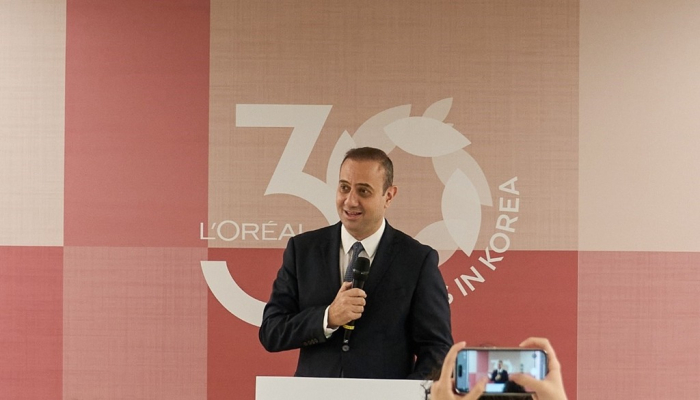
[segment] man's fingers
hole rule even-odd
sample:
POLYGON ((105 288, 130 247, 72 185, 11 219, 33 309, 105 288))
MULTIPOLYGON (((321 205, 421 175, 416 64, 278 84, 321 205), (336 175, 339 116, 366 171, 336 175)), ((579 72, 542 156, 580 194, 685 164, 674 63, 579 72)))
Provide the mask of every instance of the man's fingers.
POLYGON ((349 288, 346 292, 345 290, 345 295, 351 297, 358 297, 365 298, 367 297, 365 292, 361 289, 357 288, 349 288))
POLYGON ((344 292, 350 290, 352 287, 352 282, 343 282, 339 291, 340 292, 344 292))
POLYGON ((360 306, 354 306, 350 308, 349 311, 355 319, 359 318, 362 314, 364 311, 364 307, 360 306))

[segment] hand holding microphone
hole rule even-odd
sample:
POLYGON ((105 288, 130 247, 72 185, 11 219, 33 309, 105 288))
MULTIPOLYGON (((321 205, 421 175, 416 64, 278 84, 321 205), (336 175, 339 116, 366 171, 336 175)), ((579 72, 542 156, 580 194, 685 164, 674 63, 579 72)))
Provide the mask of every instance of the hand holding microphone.
POLYGON ((329 327, 334 328, 349 324, 360 318, 364 310, 366 294, 363 289, 364 284, 367 278, 369 272, 370 262, 368 258, 359 256, 353 267, 353 282, 344 282, 329 308, 328 317, 328 321, 329 327))
MULTIPOLYGON (((362 257, 358 257, 354 265, 352 287, 362 290, 369 273, 370 263, 369 259, 362 257)), ((346 352, 350 350, 349 341, 352 333, 355 328, 354 326, 355 320, 353 320, 342 326, 345 329, 344 334, 342 350, 346 352)))

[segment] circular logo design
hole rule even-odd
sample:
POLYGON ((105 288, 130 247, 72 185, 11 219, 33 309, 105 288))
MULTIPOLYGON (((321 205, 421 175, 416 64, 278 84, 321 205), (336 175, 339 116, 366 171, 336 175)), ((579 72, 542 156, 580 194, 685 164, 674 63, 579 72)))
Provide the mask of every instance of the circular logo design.
MULTIPOLYGON (((413 156, 430 158, 437 177, 444 186, 441 201, 442 220, 431 222, 416 235, 416 239, 436 249, 442 264, 460 249, 469 256, 474 249, 481 225, 481 206, 492 206, 490 190, 484 174, 476 161, 464 149, 471 142, 450 124, 444 122, 452 106, 452 98, 447 98, 433 104, 420 116, 410 116, 411 105, 402 105, 382 111, 365 121, 352 136, 346 131, 338 138, 328 162, 325 182, 304 173, 303 169, 330 111, 331 106, 299 105, 236 105, 237 126, 256 127, 294 127, 290 138, 264 195, 289 194, 304 199, 321 211, 330 225, 338 221, 334 205, 338 168, 346 152, 351 148, 369 146, 378 148, 389 154, 397 147, 413 156)), ((202 261, 201 265, 205 279, 215 297, 229 311, 244 321, 257 326, 261 325, 264 303, 247 294, 234 280, 224 261, 202 261)))
MULTIPOLYGON (((410 116, 410 105, 401 106, 383 111, 369 119, 350 137, 346 130, 335 146, 343 150, 332 152, 342 157, 349 148, 367 146, 380 148, 388 154, 397 147, 409 154, 419 157, 431 158, 435 173, 444 186, 441 202, 442 220, 433 222, 424 228, 416 235, 416 239, 434 248, 439 252, 441 263, 449 259, 456 250, 460 249, 468 255, 472 253, 479 235, 482 215, 481 206, 492 206, 491 193, 483 171, 471 155, 464 150, 471 142, 450 124, 443 122, 452 107, 452 99, 448 98, 436 102, 426 109, 422 116, 410 116)), ((340 161, 336 160, 332 165, 339 165, 340 161)))

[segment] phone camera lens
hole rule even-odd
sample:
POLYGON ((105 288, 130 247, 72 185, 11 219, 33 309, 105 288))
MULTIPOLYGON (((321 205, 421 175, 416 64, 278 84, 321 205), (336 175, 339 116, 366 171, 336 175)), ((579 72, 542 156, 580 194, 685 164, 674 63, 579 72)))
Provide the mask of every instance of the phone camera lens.
POLYGON ((458 368, 458 376, 461 377, 463 376, 463 369, 461 365, 458 368))

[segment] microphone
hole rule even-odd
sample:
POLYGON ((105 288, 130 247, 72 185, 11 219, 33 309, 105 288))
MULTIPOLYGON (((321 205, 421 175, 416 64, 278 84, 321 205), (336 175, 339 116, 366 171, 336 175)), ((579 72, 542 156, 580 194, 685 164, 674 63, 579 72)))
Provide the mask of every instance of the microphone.
MULTIPOLYGON (((368 276, 370 267, 370 260, 365 257, 358 257, 353 268, 353 275, 352 288, 356 288, 363 289, 363 288, 368 276)), ((342 350, 346 352, 350 350, 349 341, 351 334, 355 327, 354 328, 355 321, 353 320, 344 325, 343 328, 345 329, 344 334, 342 350)))

